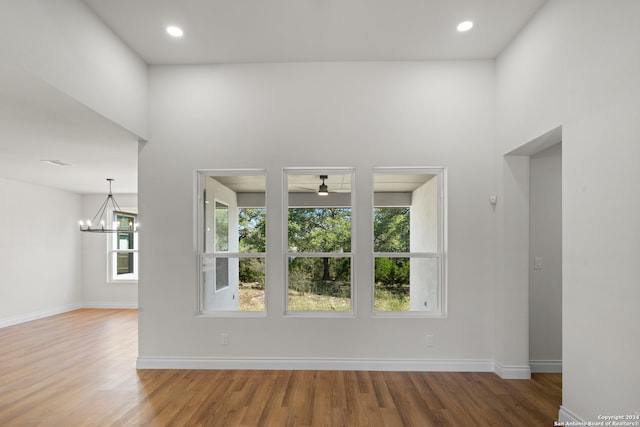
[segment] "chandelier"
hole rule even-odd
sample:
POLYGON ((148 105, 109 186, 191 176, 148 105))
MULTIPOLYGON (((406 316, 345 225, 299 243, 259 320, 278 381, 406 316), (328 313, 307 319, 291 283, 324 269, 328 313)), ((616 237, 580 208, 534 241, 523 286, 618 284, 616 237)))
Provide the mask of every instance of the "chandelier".
POLYGON ((111 178, 107 178, 109 185, 109 192, 105 200, 99 208, 92 220, 79 221, 80 231, 84 232, 103 233, 132 233, 137 232, 138 223, 130 220, 124 227, 120 222, 116 221, 112 222, 108 220, 107 215, 110 212, 123 212, 112 194, 112 182, 115 180, 111 178))

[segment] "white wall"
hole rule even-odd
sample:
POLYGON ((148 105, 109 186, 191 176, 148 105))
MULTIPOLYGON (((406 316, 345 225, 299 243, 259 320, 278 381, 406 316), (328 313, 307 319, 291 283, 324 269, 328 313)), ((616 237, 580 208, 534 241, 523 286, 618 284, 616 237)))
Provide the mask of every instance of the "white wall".
MULTIPOLYGON (((640 201, 638 194, 640 146, 638 142, 640 101, 640 58, 638 54, 640 3, 634 0, 550 0, 499 58, 496 65, 498 158, 561 124, 563 146, 562 183, 563 205, 563 406, 560 417, 596 421, 599 414, 630 414, 640 410, 640 396, 637 392, 640 372, 637 356, 640 352, 640 310, 636 307, 640 297, 638 263, 640 248, 637 243, 640 232, 640 201)), ((505 239, 504 253, 529 251, 521 245, 529 243, 505 239)), ((527 301, 513 300, 516 312, 527 312, 527 301)), ((518 181, 505 175, 501 187, 513 188, 518 181)), ((521 283, 498 283, 503 289, 513 285, 522 290, 521 283)), ((528 216, 528 210, 515 220, 528 216)), ((502 228, 507 225, 506 213, 502 228)))
MULTIPOLYGON (((439 248, 438 217, 439 213, 438 208, 439 203, 438 190, 439 185, 437 175, 412 192, 410 218, 410 252, 438 252, 439 248)), ((433 259, 410 258, 410 311, 432 311, 439 308, 436 301, 441 300, 438 290, 438 263, 433 259)), ((444 312, 444 306, 440 308, 444 312)))
POLYGON ((78 308, 82 304, 81 265, 82 256, 80 232, 76 223, 82 212, 81 199, 77 194, 0 178, 0 198, 2 205, 0 212, 0 222, 4 227, 0 241, 0 326, 5 326, 78 308))
POLYGON ((561 372, 562 356, 562 174, 562 145, 559 143, 530 157, 530 234, 529 299, 530 362, 533 372, 561 372), (536 258, 540 259, 540 266, 536 268, 536 258))
POLYGON ((142 149, 139 159, 139 194, 140 218, 146 232, 141 236, 140 317, 139 366, 224 366, 339 367, 493 369, 494 213, 487 196, 495 193, 493 148, 494 132, 494 65, 492 61, 452 62, 264 64, 216 66, 162 66, 150 68, 151 141, 142 149), (371 243, 356 247, 355 317, 307 318, 283 316, 286 287, 283 280, 282 167, 300 166, 315 167, 337 166, 356 167, 358 217, 355 233, 371 236, 372 166, 406 166, 447 166, 449 190, 449 256, 448 319, 375 318, 372 313, 372 274, 371 243), (200 168, 267 168, 268 244, 266 318, 212 318, 196 316, 196 271, 194 222, 194 170, 200 168), (230 333, 230 345, 220 346, 219 333, 230 333), (425 346, 426 333, 434 334, 434 347, 425 346))
MULTIPOLYGON (((111 238, 112 234, 88 233, 82 233, 82 277, 83 303, 86 307, 109 308, 136 308, 138 301, 138 283, 120 283, 108 281, 107 239, 111 238)), ((106 194, 100 195, 82 195, 82 214, 78 219, 93 218, 98 209, 105 200, 106 194)), ((137 194, 114 194, 115 199, 123 210, 133 209, 134 213, 137 209, 137 194)))
POLYGON ((147 138, 147 67, 81 0, 7 0, 2 2, 2 12, 0 16, 0 49, 3 59, 19 65, 25 70, 135 134, 147 138))

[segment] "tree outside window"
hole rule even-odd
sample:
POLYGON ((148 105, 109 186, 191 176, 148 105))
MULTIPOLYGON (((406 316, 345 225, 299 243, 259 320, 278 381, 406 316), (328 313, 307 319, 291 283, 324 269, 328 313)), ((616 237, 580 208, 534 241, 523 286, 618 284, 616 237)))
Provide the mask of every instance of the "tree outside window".
POLYGON ((348 170, 325 171, 287 170, 288 202, 286 223, 287 237, 287 312, 315 312, 352 311, 352 221, 351 190, 352 172, 348 170), (323 181, 328 187, 328 195, 318 195, 318 189, 323 181))
POLYGON ((444 170, 440 168, 379 168, 374 170, 373 248, 374 252, 374 309, 376 313, 395 312, 416 312, 439 315, 443 314, 445 305, 444 278, 445 271, 444 244, 444 170))

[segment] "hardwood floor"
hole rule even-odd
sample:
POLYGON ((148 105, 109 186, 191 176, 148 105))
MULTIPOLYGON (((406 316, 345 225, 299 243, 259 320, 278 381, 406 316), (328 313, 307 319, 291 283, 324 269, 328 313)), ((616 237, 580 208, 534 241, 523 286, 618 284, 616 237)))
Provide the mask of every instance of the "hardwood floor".
POLYGON ((491 373, 393 372, 347 371, 268 371, 136 370, 137 338, 137 312, 133 310, 107 310, 85 309, 0 329, 0 426, 277 426, 417 426, 553 426, 561 401, 561 374, 534 374, 532 380, 503 380, 491 373))

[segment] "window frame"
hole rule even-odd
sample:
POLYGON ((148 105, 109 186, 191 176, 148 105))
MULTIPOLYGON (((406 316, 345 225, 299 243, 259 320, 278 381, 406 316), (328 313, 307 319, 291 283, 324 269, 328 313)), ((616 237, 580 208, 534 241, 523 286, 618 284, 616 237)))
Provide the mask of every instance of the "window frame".
POLYGON ((447 167, 437 166, 439 167, 372 167, 371 182, 371 223, 372 274, 373 282, 371 286, 371 311, 375 317, 396 317, 409 318, 413 317, 436 318, 447 318, 447 283, 448 276, 447 271, 448 265, 447 252, 447 167), (437 244, 438 250, 434 252, 421 252, 417 251, 401 252, 375 252, 375 246, 374 220, 373 216, 375 208, 380 207, 375 205, 375 175, 401 175, 428 174, 437 176, 437 198, 438 202, 437 211, 437 244), (438 259, 437 265, 438 271, 437 278, 438 294, 436 311, 375 311, 375 267, 377 258, 438 259))
POLYGON ((133 249, 118 249, 117 241, 119 232, 113 232, 107 239, 107 283, 120 284, 128 283, 137 284, 139 279, 139 268, 138 257, 139 251, 138 224, 138 216, 137 209, 133 208, 125 208, 119 210, 109 209, 106 214, 115 222, 117 213, 132 216, 135 218, 133 226, 133 249), (119 278, 117 272, 117 253, 133 254, 133 273, 128 273, 126 277, 119 278))
POLYGON ((282 239, 283 245, 282 252, 283 256, 284 280, 284 317, 356 317, 356 281, 357 259, 356 254, 357 236, 355 231, 357 222, 356 195, 356 167, 328 167, 324 168, 292 167, 285 167, 282 172, 282 239), (289 175, 331 175, 350 175, 350 193, 351 227, 350 231, 351 239, 351 252, 302 252, 289 250, 289 235, 288 231, 289 211, 289 175), (350 310, 340 311, 312 310, 314 311, 289 310, 289 260, 293 257, 320 258, 350 258, 350 310))
MULTIPOLYGON (((265 217, 267 213, 266 207, 267 201, 267 171, 263 169, 195 169, 194 174, 194 242, 195 266, 197 278, 196 304, 196 315, 200 317, 265 317, 268 309, 268 301, 265 297, 265 309, 260 311, 222 310, 206 310, 205 308, 203 268, 207 260, 212 259, 214 263, 219 259, 225 259, 260 258, 265 259, 265 296, 266 296, 267 281, 266 264, 267 254, 265 245, 265 252, 219 251, 215 249, 216 243, 212 244, 213 252, 206 252, 205 229, 205 201, 204 197, 205 189, 205 181, 206 177, 233 176, 257 176, 264 177, 265 183, 265 217)), ((217 289, 216 278, 214 273, 214 294, 228 289, 229 285, 223 288, 217 289)), ((225 201, 214 198, 214 203, 219 202, 228 206, 225 201)))

